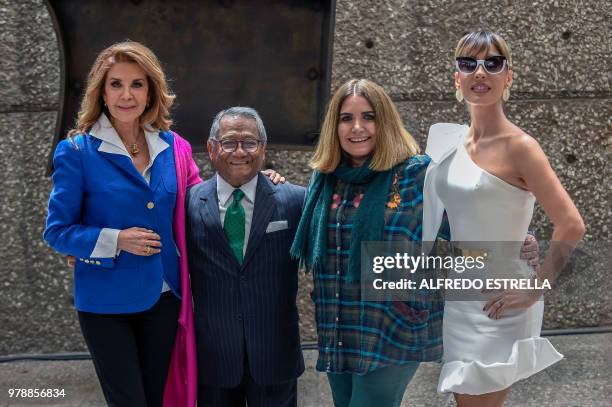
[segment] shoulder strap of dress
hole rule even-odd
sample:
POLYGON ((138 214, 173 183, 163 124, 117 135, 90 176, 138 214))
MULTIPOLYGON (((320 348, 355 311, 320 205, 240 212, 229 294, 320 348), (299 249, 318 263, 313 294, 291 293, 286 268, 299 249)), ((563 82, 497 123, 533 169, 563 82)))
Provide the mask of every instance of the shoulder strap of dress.
POLYGON ((446 154, 454 149, 462 138, 466 133, 469 127, 465 125, 453 123, 436 123, 430 127, 427 141, 426 154, 435 162, 439 162, 446 154))

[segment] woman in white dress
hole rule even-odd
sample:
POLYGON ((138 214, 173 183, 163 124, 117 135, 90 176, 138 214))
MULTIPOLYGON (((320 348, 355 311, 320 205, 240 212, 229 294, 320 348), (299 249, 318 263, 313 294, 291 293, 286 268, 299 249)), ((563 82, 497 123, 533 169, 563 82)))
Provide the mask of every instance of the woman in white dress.
MULTIPOLYGON (((512 82, 511 56, 507 44, 499 35, 489 32, 474 32, 466 35, 459 41, 455 53, 457 70, 454 75, 457 99, 468 104, 471 120, 470 127, 441 123, 431 127, 427 150, 432 159, 425 182, 423 240, 434 240, 444 211, 448 214, 452 240, 463 244, 460 249, 482 250, 488 253, 503 251, 503 256, 491 255, 485 270, 490 275, 513 269, 519 277, 531 278, 533 273, 518 260, 520 245, 530 223, 536 198, 554 225, 551 246, 539 271, 533 276, 535 285, 544 286, 544 280, 554 281, 577 243, 584 236, 584 223, 572 200, 559 181, 537 141, 507 119, 503 110, 503 102, 507 100, 512 82)), ((459 407, 475 407, 502 406, 512 384, 549 366, 563 358, 547 339, 539 337, 543 313, 542 290, 509 290, 502 291, 483 301, 447 301, 443 323, 444 363, 438 386, 439 392, 453 392, 459 407)))

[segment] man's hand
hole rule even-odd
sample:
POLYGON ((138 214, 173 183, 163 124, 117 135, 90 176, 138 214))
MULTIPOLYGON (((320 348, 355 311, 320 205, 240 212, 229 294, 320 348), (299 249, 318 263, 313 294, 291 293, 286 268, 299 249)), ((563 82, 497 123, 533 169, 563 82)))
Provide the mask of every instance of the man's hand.
POLYGON ((117 244, 117 248, 121 250, 126 251, 135 255, 144 256, 150 256, 161 252, 161 245, 160 236, 154 232, 154 231, 138 227, 134 227, 122 230, 119 234, 117 244))
POLYGON ((270 179, 272 183, 276 184, 281 183, 285 183, 286 181, 285 177, 284 177, 275 171, 271 169, 267 169, 263 171, 262 170, 262 174, 270 179))
POLYGON ((535 237, 528 233, 521 248, 520 258, 527 261, 529 265, 537 271, 539 268, 539 246, 537 241, 535 237))

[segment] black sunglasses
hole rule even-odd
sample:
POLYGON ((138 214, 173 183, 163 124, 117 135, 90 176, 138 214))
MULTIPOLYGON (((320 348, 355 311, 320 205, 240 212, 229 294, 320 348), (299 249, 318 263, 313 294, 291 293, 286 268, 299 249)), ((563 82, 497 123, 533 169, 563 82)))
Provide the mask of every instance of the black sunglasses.
POLYGON ((497 74, 503 71, 507 63, 506 57, 502 56, 492 56, 482 60, 470 57, 460 57, 456 58, 456 67, 458 71, 464 73, 469 74, 473 73, 477 70, 479 65, 482 65, 486 72, 490 74, 497 74))

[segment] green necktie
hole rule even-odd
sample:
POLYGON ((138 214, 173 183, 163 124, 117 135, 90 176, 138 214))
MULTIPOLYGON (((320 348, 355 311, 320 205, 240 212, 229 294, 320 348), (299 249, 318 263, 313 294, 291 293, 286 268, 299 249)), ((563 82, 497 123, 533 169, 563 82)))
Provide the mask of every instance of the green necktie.
POLYGON ((223 229, 228 240, 232 251, 240 264, 242 264, 243 258, 243 252, 245 233, 245 212, 240 200, 244 197, 244 192, 238 188, 233 191, 233 202, 227 209, 225 216, 223 229))

